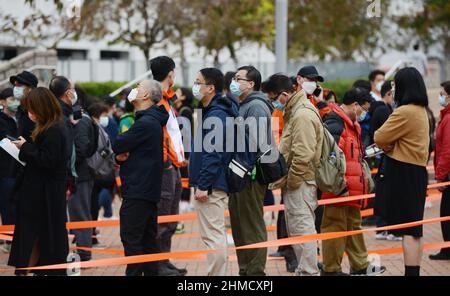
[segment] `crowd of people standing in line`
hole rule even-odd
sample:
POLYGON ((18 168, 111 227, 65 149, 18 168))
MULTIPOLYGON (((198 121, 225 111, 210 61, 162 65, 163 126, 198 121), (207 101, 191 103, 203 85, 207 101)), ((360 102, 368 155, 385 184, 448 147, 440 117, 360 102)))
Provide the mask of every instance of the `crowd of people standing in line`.
MULTIPOLYGON (((207 276, 229 276, 225 211, 229 209, 233 243, 237 247, 268 241, 263 207, 274 202, 272 189, 281 189, 285 210, 278 214, 277 234, 279 238, 334 232, 361 230, 364 223, 374 223, 379 227, 423 220, 428 181, 427 166, 433 150, 437 182, 449 181, 450 168, 450 82, 443 82, 439 99, 442 110, 435 137, 433 118, 428 110, 428 96, 422 75, 414 68, 403 68, 391 82, 382 71, 372 71, 368 81, 359 80, 341 99, 331 90, 320 87, 324 80, 314 66, 302 67, 294 78, 280 72, 263 81, 260 73, 254 66, 245 66, 224 75, 218 68, 206 68, 199 70, 192 89, 175 89, 176 64, 170 57, 162 56, 149 61, 153 79, 142 80, 136 88, 123 90, 118 97, 91 98, 68 78, 55 75, 48 88, 38 87, 37 77, 26 71, 9 78, 13 87, 0 92, 0 140, 7 137, 19 150, 19 162, 0 149, 0 206, 3 225, 16 225, 12 242, 2 247, 10 252, 9 265, 16 267, 18 275, 26 275, 26 267, 63 263, 67 260, 69 242, 65 222, 96 221, 102 207, 104 219, 113 219, 112 202, 116 193, 121 196, 120 235, 127 256, 171 252, 173 236, 182 223, 157 223, 158 216, 179 214, 181 205, 189 203, 193 187, 193 207, 197 213, 201 238, 206 248, 224 250, 207 255, 207 276), (345 157, 345 188, 339 192, 321 192, 316 178, 328 134, 345 157), (250 168, 239 189, 231 183, 229 166, 239 155, 227 149, 238 141, 228 143, 227 131, 235 129, 227 118, 255 119, 256 135, 246 128, 243 134, 245 151, 238 158, 250 168), (275 148, 286 161, 287 175, 271 185, 262 182, 257 169, 265 144, 275 148), (372 193, 376 194, 374 202, 359 200, 318 207, 318 200, 372 193), (198 143, 203 150, 185 148, 180 117, 187 119, 191 126, 192 148, 198 143), (222 134, 225 141, 214 143, 219 149, 206 149, 202 146, 214 134, 222 134), (370 206, 375 208, 375 216, 363 221, 360 210, 370 206), (384 152, 368 156, 367 149, 376 145, 384 152), (203 116, 194 120, 194 97, 203 116), (212 118, 222 123, 218 128, 206 124, 212 118), (372 177, 369 168, 375 168, 379 171, 372 177), (115 183, 120 175, 121 187, 115 183), (249 149, 256 142, 256 151, 249 149)), ((361 234, 322 241, 322 248, 315 242, 280 247, 277 253, 268 256, 285 256, 287 270, 301 276, 377 275, 386 271, 384 266, 373 266, 369 261, 363 234, 361 234), (344 273, 341 266, 344 253, 350 258, 350 273, 344 273), (323 260, 318 262, 319 251, 323 260)), ((377 232, 377 239, 401 240, 404 248, 405 275, 419 275, 422 256, 422 225, 388 232, 377 232)), ((237 249, 239 276, 265 276, 267 248, 237 249)), ((175 276, 187 275, 187 270, 176 266, 168 260, 127 265, 126 276, 148 275, 175 276)), ((71 229, 81 261, 92 260, 92 247, 102 248, 96 228, 71 229)), ((450 186, 442 188, 441 216, 449 216, 450 186)), ((440 253, 429 257, 434 260, 450 260, 450 249, 442 249, 440 253)), ((442 222, 444 241, 450 241, 449 222, 442 222)), ((65 270, 53 270, 36 274, 64 274, 65 270)))

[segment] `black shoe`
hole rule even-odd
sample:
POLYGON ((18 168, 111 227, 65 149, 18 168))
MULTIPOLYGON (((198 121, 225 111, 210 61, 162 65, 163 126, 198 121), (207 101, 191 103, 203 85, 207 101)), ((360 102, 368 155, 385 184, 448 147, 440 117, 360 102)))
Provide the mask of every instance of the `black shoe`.
POLYGON ((183 276, 178 271, 173 269, 169 269, 167 266, 163 265, 158 268, 158 276, 183 276))
POLYGON ((323 264, 319 262, 318 263, 318 268, 321 272, 323 269, 323 264))
POLYGON ((323 270, 321 270, 320 275, 323 276, 349 276, 349 274, 341 272, 326 272, 323 270))
POLYGON ((80 256, 80 261, 82 262, 86 262, 92 260, 92 257, 90 256, 80 256))
POLYGON ((187 269, 183 268, 178 268, 169 261, 170 262, 166 262, 165 267, 169 268, 167 269, 175 270, 182 276, 186 275, 188 273, 187 269))
POLYGON ((446 261, 450 260, 450 255, 448 254, 446 254, 441 251, 437 254, 433 255, 429 255, 429 259, 432 260, 446 261))
POLYGON ((362 270, 356 271, 351 270, 350 273, 351 276, 377 276, 382 274, 386 271, 386 267, 384 266, 379 266, 369 265, 367 268, 362 270))
POLYGON ((298 262, 295 260, 291 260, 293 261, 286 261, 286 266, 287 272, 291 273, 295 273, 296 270, 298 266, 298 262))

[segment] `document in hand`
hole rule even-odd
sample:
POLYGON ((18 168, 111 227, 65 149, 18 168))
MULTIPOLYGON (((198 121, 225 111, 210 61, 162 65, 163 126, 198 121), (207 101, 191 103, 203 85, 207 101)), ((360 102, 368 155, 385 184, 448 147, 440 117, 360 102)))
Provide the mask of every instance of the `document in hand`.
POLYGON ((2 148, 4 150, 20 163, 21 165, 25 166, 26 164, 26 163, 19 160, 19 153, 20 151, 9 139, 5 138, 1 141, 0 142, 0 148, 2 148))

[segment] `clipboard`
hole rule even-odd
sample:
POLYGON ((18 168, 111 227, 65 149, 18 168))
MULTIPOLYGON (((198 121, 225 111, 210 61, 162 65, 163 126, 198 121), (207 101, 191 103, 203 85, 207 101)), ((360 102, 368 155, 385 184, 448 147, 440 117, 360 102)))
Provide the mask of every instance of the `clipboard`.
POLYGON ((7 152, 10 155, 18 162, 23 166, 27 165, 26 164, 26 163, 20 160, 19 157, 20 150, 9 140, 9 139, 5 138, 4 139, 0 141, 0 148, 1 148, 7 152))

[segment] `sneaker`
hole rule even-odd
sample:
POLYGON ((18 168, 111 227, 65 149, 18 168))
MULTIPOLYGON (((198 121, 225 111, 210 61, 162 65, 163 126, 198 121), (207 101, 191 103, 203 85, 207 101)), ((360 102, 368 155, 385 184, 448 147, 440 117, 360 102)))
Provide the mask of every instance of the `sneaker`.
POLYGON ((112 221, 119 220, 119 218, 117 216, 105 217, 104 216, 100 218, 99 221, 112 221))
POLYGON ((388 232, 386 231, 381 232, 377 233, 375 238, 377 239, 375 240, 387 240, 388 234, 388 232))
POLYGON ((184 223, 178 223, 175 233, 176 234, 184 234, 185 232, 185 227, 184 223))
POLYGON ((391 241, 403 241, 403 237, 399 236, 396 236, 392 234, 389 234, 386 239, 386 240, 391 241))
POLYGON ((286 268, 287 272, 291 273, 295 273, 297 268, 298 268, 298 264, 297 260, 294 260, 290 261, 286 261, 286 268))
POLYGON ((386 271, 386 267, 382 266, 378 266, 370 265, 365 269, 357 271, 352 271, 351 269, 350 274, 352 276, 377 276, 382 274, 386 271))
POLYGON ((446 261, 450 261, 450 254, 444 254, 442 251, 437 254, 433 255, 429 255, 429 259, 432 260, 446 261))
POLYGON ((183 268, 178 268, 169 261, 164 264, 166 268, 167 267, 169 269, 177 271, 180 275, 180 276, 184 276, 188 273, 187 269, 183 268))
POLYGON ((321 270, 320 275, 323 276, 349 276, 349 274, 341 272, 326 272, 323 270, 321 270))

